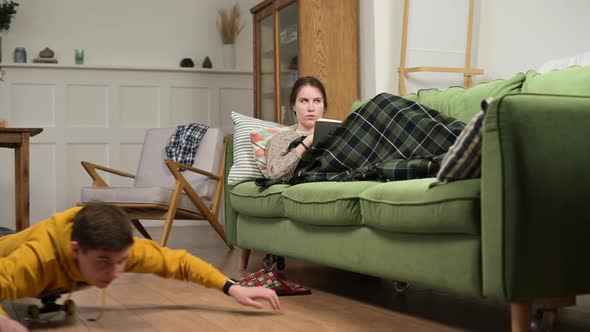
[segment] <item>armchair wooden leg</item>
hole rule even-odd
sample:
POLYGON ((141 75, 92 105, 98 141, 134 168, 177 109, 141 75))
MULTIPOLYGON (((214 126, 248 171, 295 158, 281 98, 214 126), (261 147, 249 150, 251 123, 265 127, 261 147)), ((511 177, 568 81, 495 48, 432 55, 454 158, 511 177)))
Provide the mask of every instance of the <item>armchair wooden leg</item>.
POLYGON ((510 303, 511 317, 511 322, 512 332, 526 332, 530 331, 530 323, 532 308, 532 302, 514 302, 510 303))
POLYGON ((240 269, 242 269, 242 270, 247 268, 251 251, 250 249, 241 249, 240 256, 240 269))
POLYGON ((132 219, 131 221, 133 225, 139 232, 144 238, 149 239, 151 240, 152 238, 151 237, 144 227, 140 222, 138 219, 132 219))
POLYGON ((166 246, 167 242, 170 232, 176 213, 177 208, 181 197, 182 188, 179 182, 177 181, 174 191, 171 198, 170 205, 168 211, 166 215, 163 231, 160 242, 161 246, 166 246))

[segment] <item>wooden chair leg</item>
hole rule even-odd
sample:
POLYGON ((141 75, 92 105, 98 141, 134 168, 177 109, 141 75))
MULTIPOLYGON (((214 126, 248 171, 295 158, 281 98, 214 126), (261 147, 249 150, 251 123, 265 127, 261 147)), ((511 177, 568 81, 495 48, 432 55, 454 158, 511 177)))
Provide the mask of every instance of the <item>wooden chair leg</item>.
POLYGON ((530 323, 532 308, 532 302, 514 302, 510 303, 511 317, 511 322, 512 332, 526 332, 530 331, 530 323))
POLYGON ((138 219, 132 219, 131 221, 133 225, 140 233, 144 238, 149 239, 151 240, 152 238, 151 237, 144 227, 140 222, 138 219))
POLYGON ((176 212, 181 196, 182 188, 179 182, 177 181, 174 191, 172 195, 169 208, 165 219, 165 223, 163 228, 163 232, 161 238, 160 243, 162 246, 166 246, 167 242, 171 229, 175 216, 176 212))
POLYGON ((241 249, 240 256, 240 269, 242 269, 242 270, 247 268, 251 251, 250 249, 241 249))

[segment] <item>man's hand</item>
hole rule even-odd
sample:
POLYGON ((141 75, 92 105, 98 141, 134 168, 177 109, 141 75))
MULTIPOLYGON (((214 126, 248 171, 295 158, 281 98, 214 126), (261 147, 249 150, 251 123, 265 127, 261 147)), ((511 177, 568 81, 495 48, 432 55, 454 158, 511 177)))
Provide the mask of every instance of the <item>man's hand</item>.
POLYGON ((275 291, 264 287, 243 287, 238 285, 234 285, 229 288, 228 294, 235 299, 238 303, 242 305, 254 307, 259 309, 263 308, 263 304, 256 300, 265 300, 269 302, 271 306, 274 310, 280 310, 280 302, 278 297, 275 291))
POLYGON ((26 332, 29 330, 28 329, 18 322, 8 317, 4 316, 0 313, 0 332, 26 332))

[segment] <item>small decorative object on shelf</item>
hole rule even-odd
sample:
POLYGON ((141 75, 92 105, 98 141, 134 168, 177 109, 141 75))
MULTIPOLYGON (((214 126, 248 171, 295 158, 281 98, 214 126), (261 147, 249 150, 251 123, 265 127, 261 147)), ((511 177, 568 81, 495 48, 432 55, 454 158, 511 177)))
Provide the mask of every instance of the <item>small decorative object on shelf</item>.
POLYGON ((225 68, 235 68, 235 42, 237 38, 244 26, 244 24, 240 25, 240 14, 238 5, 236 3, 232 8, 230 14, 226 8, 218 10, 219 18, 218 16, 217 25, 223 44, 223 64, 225 68))
POLYGON ((84 64, 84 49, 80 48, 76 48, 74 51, 75 55, 74 60, 75 58, 75 64, 84 64))
POLYGON ((14 51, 14 62, 17 63, 26 63, 27 61, 27 56, 26 51, 24 47, 16 47, 14 51))
POLYGON ((46 47, 46 48, 42 50, 39 54, 39 57, 33 59, 33 63, 43 63, 56 64, 58 63, 57 59, 54 58, 55 52, 50 49, 46 47))
POLYGON ((4 128, 7 127, 8 124, 7 121, 3 120, 0 120, 0 128, 4 128))
POLYGON ((180 63, 180 67, 185 67, 189 68, 194 67, 194 63, 192 59, 190 58, 183 58, 180 63))
POLYGON ((202 64, 202 68, 212 68, 212 63, 209 57, 207 56, 206 56, 202 64))

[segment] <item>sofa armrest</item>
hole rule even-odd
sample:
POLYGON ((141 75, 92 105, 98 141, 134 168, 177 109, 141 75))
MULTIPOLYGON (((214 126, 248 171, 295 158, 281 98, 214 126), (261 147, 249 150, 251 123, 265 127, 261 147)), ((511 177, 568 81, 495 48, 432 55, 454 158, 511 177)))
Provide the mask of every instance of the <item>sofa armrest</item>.
POLYGON ((546 95, 520 94, 506 96, 493 102, 487 112, 484 128, 482 159, 482 269, 484 295, 506 301, 516 301, 590 293, 590 267, 587 263, 587 256, 590 252, 590 218, 586 210, 590 196, 590 145, 588 138, 590 123, 590 97, 546 95))
POLYGON ((233 186, 228 185, 227 181, 230 170, 233 164, 233 148, 234 144, 233 135, 229 135, 227 138, 227 145, 224 158, 225 158, 224 183, 225 190, 224 191, 224 218, 225 230, 227 235, 228 241, 231 245, 237 245, 237 214, 233 208, 231 204, 230 195, 231 190, 233 190, 233 186))

